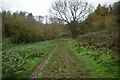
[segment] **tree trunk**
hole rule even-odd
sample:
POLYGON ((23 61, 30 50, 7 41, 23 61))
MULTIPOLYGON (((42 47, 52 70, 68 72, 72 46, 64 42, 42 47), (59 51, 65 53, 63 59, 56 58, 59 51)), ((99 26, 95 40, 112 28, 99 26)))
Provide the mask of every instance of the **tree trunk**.
POLYGON ((77 31, 76 30, 78 22, 76 21, 72 21, 69 25, 71 33, 72 33, 72 38, 76 38, 77 36, 77 31))

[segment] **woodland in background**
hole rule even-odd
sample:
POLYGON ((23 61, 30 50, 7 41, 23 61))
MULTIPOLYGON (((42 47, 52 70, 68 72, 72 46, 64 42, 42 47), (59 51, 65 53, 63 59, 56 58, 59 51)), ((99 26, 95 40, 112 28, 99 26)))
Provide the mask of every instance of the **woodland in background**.
POLYGON ((59 35, 60 37, 60 28, 58 28, 62 25, 55 24, 57 23, 47 24, 43 24, 38 22, 34 19, 32 14, 31 13, 26 16, 26 13, 24 12, 19 12, 21 13, 16 12, 12 14, 8 11, 9 12, 3 11, 3 16, 2 14, 3 18, 3 37, 10 38, 10 40, 14 43, 20 43, 25 42, 29 43, 30 42, 41 41, 45 40, 54 39, 58 37, 59 35))
MULTIPOLYGON (((3 38, 7 38, 13 43, 27 43, 39 41, 50 40, 58 38, 67 37, 71 37, 71 33, 68 24, 61 23, 60 25, 58 22, 58 20, 54 21, 52 21, 48 24, 44 24, 36 21, 31 13, 27 14, 25 13, 27 12, 17 12, 11 13, 8 11, 3 11, 2 14, 2 19, 3 23, 2 28, 2 32, 3 38)), ((99 4, 97 8, 93 11, 95 12, 90 13, 86 19, 77 25, 76 32, 78 33, 76 34, 77 38, 75 38, 79 41, 83 41, 90 44, 91 45, 97 45, 97 47, 107 47, 114 50, 117 50, 118 32, 119 21, 118 10, 119 4, 120 6, 120 0, 119 2, 115 2, 114 4, 109 6, 101 5, 99 4)))
POLYGON ((79 26, 80 26, 82 27, 78 27, 78 31, 80 35, 77 40, 80 41, 82 41, 88 43, 88 44, 96 46, 98 48, 103 48, 112 49, 112 50, 117 52, 119 47, 118 46, 119 42, 118 44, 119 40, 118 42, 119 30, 119 26, 120 20, 119 20, 120 18, 118 14, 119 14, 118 9, 119 9, 120 1, 118 2, 117 2, 112 5, 111 5, 108 7, 104 5, 105 6, 98 5, 97 9, 92 13, 88 15, 88 18, 86 20, 79 24, 79 26))

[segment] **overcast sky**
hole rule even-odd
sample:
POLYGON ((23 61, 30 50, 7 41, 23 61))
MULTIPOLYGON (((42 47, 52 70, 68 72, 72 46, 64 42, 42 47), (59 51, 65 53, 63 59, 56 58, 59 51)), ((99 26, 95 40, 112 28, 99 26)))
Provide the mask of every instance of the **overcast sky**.
MULTIPOLYGON (((18 11, 26 11, 31 13, 35 16, 38 15, 42 15, 43 16, 48 14, 48 11, 50 7, 51 3, 52 2, 55 0, 0 0, 0 9, 4 9, 9 10, 13 12, 18 11)), ((90 3, 91 3, 95 6, 96 6, 101 3, 102 4, 106 3, 107 4, 111 4, 119 0, 85 0, 88 1, 90 3)))

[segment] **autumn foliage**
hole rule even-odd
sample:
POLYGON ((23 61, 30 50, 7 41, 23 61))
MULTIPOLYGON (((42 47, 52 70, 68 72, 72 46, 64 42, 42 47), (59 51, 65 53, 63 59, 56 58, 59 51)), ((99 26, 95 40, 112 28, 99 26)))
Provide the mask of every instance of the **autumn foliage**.
POLYGON ((87 16, 86 20, 79 24, 78 28, 77 28, 79 36, 77 39, 78 41, 82 41, 91 45, 93 45, 97 47, 102 48, 112 49, 112 50, 117 52, 118 48, 117 46, 118 44, 118 36, 119 24, 118 20, 119 22, 119 15, 117 14, 118 8, 120 2, 117 2, 112 5, 108 6, 97 5, 99 6, 95 9, 95 11, 88 15, 88 18, 87 16))

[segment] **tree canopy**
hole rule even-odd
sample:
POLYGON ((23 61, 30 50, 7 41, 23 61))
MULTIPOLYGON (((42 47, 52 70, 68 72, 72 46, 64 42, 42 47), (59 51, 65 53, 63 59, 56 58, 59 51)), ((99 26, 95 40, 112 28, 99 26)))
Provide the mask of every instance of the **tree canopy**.
POLYGON ((55 17, 62 20, 68 24, 70 24, 70 29, 73 35, 73 38, 77 37, 76 36, 76 29, 77 23, 78 23, 84 20, 87 16, 93 9, 93 6, 92 5, 87 3, 86 1, 80 0, 56 0, 58 1, 54 1, 52 4, 52 9, 51 7, 50 11, 54 17, 55 17))

